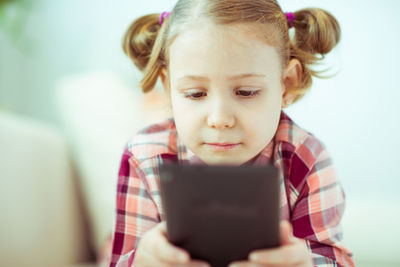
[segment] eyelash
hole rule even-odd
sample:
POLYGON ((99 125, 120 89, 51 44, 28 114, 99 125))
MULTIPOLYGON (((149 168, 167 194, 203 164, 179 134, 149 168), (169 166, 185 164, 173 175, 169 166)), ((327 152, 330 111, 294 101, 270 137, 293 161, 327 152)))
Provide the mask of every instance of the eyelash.
MULTIPOLYGON (((234 93, 240 92, 248 94, 246 95, 238 95, 243 98, 250 98, 254 97, 259 94, 260 90, 238 90, 234 93)), ((196 92, 194 93, 185 93, 183 97, 195 100, 200 100, 200 98, 205 96, 207 94, 204 92, 196 92), (198 95, 197 96, 197 97, 194 96, 198 95), (199 95, 200 93, 200 97, 199 95)))

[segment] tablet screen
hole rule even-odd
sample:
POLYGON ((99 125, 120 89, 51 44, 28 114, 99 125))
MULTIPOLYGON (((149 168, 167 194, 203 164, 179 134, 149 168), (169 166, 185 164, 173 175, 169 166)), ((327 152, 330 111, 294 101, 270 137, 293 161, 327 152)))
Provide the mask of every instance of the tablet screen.
POLYGON ((167 235, 170 242, 185 249, 190 253, 192 258, 209 261, 214 267, 227 266, 231 261, 243 260, 247 259, 250 252, 254 250, 279 246, 279 213, 280 177, 279 170, 273 166, 227 166, 205 165, 184 165, 170 163, 160 166, 161 197, 167 225, 167 235))

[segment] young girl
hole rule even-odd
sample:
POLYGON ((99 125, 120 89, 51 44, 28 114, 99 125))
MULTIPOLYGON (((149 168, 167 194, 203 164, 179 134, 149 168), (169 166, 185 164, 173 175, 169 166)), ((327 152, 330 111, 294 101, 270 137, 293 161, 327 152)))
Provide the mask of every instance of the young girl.
POLYGON ((153 90, 159 76, 171 104, 173 117, 161 123, 152 125, 135 135, 128 143, 123 155, 118 180, 116 224, 113 239, 111 266, 208 266, 206 262, 191 259, 188 252, 169 243, 166 237, 166 227, 161 203, 158 167, 167 159, 189 164, 193 163, 216 164, 273 164, 282 170, 283 176, 281 191, 281 235, 282 245, 278 248, 253 251, 246 260, 230 263, 234 266, 354 266, 351 252, 341 243, 342 237, 341 220, 344 209, 344 193, 332 166, 330 156, 323 145, 318 139, 295 124, 282 110, 302 97, 312 85, 312 76, 319 74, 309 68, 331 50, 340 40, 340 29, 337 21, 332 15, 322 9, 304 9, 294 13, 283 13, 276 0, 179 0, 171 13, 154 14, 138 18, 130 27, 124 39, 124 50, 144 74, 141 84, 144 93, 153 90), (289 38, 289 28, 294 28, 294 36, 289 38))

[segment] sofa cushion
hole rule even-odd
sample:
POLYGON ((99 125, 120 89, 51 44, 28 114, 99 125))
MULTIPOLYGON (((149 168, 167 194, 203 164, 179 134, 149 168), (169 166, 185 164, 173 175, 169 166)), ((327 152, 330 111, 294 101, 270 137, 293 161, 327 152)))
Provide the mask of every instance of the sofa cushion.
POLYGON ((149 94, 144 95, 138 88, 132 88, 126 85, 124 81, 114 73, 106 71, 99 71, 68 76, 59 81, 56 86, 56 101, 60 116, 61 123, 68 137, 78 169, 80 182, 85 198, 86 205, 90 219, 92 243, 96 251, 101 251, 102 247, 111 234, 115 215, 115 198, 119 165, 124 147, 130 137, 140 129, 152 122, 163 119, 169 115, 167 104, 161 90, 156 90, 149 94))
POLYGON ((0 247, 1 254, 0 261, 0 266, 63 266, 87 260, 90 256, 86 238, 84 225, 77 196, 78 192, 66 143, 62 135, 55 129, 45 124, 27 118, 4 112, 0 112, 0 189, 1 221, 0 234, 1 238, 0 247))

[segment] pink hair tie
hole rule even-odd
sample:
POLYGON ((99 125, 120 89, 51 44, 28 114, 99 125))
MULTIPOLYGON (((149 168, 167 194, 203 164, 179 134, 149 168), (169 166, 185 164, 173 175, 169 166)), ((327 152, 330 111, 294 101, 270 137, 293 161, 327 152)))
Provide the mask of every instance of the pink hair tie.
POLYGON ((285 14, 287 18, 289 24, 289 28, 292 28, 293 26, 292 22, 295 20, 295 17, 293 12, 286 12, 285 14))
POLYGON ((161 13, 159 19, 159 24, 161 25, 163 24, 164 20, 168 18, 170 14, 170 12, 167 12, 165 11, 161 13))

